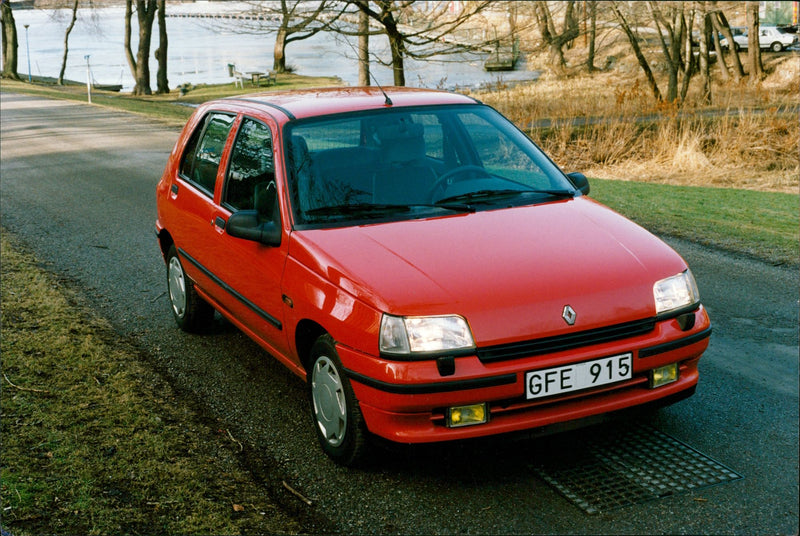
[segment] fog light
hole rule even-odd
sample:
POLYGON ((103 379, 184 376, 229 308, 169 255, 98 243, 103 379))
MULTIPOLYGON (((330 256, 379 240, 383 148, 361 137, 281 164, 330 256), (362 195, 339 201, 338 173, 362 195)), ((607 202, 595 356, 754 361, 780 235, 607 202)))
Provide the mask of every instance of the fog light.
POLYGON ((446 422, 448 427, 457 427, 473 425, 485 423, 488 421, 488 410, 486 402, 472 405, 452 407, 446 411, 446 422))
POLYGON ((666 366, 657 368, 650 371, 649 384, 650 388, 654 388, 677 381, 679 375, 678 370, 678 363, 674 363, 666 366))

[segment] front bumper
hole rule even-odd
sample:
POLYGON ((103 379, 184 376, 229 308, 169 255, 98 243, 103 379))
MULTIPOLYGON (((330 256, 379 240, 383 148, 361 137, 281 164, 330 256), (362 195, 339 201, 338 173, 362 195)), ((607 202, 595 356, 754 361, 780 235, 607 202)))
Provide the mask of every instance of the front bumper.
POLYGON ((435 360, 401 362, 379 359, 340 345, 338 350, 369 430, 380 437, 403 443, 419 443, 463 439, 538 428, 574 421, 692 393, 698 382, 698 361, 708 345, 711 331, 710 322, 703 307, 699 306, 696 310, 681 317, 655 322, 653 329, 640 335, 549 353, 488 362, 474 355, 453 358, 455 373, 443 376, 435 360), (625 353, 633 352, 633 378, 617 383, 540 399, 526 400, 524 396, 525 372, 560 366, 625 353), (485 424, 456 428, 446 427, 445 414, 448 407, 488 402, 490 419, 485 424), (675 382, 653 389, 648 386, 648 371, 672 363, 679 363, 679 378, 675 382))

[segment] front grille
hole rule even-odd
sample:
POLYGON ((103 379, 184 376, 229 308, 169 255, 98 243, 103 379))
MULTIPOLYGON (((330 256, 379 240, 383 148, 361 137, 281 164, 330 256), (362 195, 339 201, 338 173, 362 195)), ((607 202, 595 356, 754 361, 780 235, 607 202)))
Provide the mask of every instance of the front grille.
POLYGON ((655 328, 656 319, 651 318, 601 328, 521 342, 505 344, 477 349, 478 358, 484 363, 495 362, 558 352, 632 337, 649 333, 655 328))

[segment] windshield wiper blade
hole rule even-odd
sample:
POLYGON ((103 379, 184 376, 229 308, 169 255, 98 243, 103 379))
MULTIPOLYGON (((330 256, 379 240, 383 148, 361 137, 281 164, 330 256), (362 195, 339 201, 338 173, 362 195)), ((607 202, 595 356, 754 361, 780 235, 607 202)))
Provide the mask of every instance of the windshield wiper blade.
POLYGON ((457 212, 475 212, 475 208, 466 204, 454 204, 450 203, 440 204, 431 204, 415 203, 410 205, 400 204, 356 203, 355 204, 335 205, 325 206, 319 207, 305 211, 305 215, 313 217, 324 216, 353 216, 351 215, 370 217, 376 217, 387 214, 408 212, 417 207, 432 208, 450 210, 457 212))
POLYGON ((472 213, 476 212, 476 208, 468 204, 456 203, 443 203, 439 201, 433 204, 415 204, 411 206, 418 207, 422 207, 442 209, 453 210, 451 211, 460 212, 472 213))
POLYGON ((495 200, 531 194, 538 195, 547 195, 557 197, 571 198, 575 196, 575 192, 570 190, 552 189, 530 190, 508 189, 502 189, 500 190, 481 190, 473 192, 468 192, 444 198, 436 201, 435 205, 440 206, 448 204, 455 201, 465 201, 471 203, 489 203, 495 200))
POLYGON ((571 198, 575 196, 575 191, 570 190, 552 189, 544 189, 540 190, 534 190, 526 191, 523 193, 545 194, 556 197, 566 197, 571 198))
POLYGON ((433 203, 437 206, 447 206, 453 202, 461 201, 474 202, 484 202, 506 197, 515 196, 528 192, 528 190, 508 189, 500 190, 481 190, 472 192, 468 192, 443 198, 433 203))

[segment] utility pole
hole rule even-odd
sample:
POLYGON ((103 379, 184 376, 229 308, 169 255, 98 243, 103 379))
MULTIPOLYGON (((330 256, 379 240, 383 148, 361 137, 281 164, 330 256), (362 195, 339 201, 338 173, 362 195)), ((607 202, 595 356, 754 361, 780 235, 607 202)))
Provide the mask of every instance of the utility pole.
POLYGON ((29 24, 24 24, 26 40, 26 51, 27 57, 28 73, 28 77, 29 83, 32 82, 31 66, 30 59, 29 40, 28 36, 28 32, 29 24))
POLYGON ((91 73, 89 61, 90 55, 84 55, 87 65, 87 89, 88 103, 90 104, 92 103, 91 98, 91 73))

